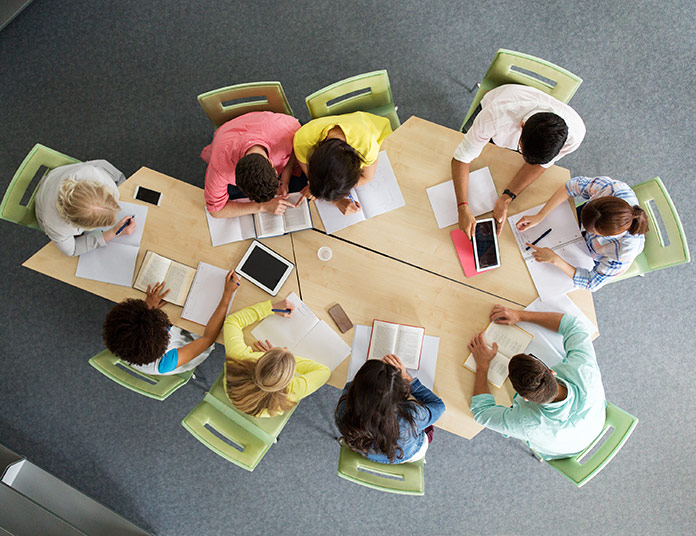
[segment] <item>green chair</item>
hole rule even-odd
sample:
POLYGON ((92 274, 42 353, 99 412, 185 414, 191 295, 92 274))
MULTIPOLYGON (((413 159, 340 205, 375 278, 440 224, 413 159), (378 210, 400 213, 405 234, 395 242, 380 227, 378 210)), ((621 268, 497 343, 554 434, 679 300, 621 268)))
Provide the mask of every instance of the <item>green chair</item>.
POLYGON ((684 231, 678 214, 671 199, 660 178, 656 177, 633 187, 640 205, 648 216, 650 230, 645 236, 645 244, 643 252, 637 257, 627 271, 619 276, 610 278, 607 282, 614 282, 650 272, 660 269, 690 262, 690 254, 684 231), (658 214, 664 225, 666 236, 663 235, 658 222, 658 214))
POLYGON ((238 411, 228 399, 224 391, 223 372, 203 399, 182 421, 182 425, 197 439, 214 452, 229 461, 249 471, 253 471, 280 433, 297 406, 277 417, 256 418, 238 411))
POLYGON ((605 426, 598 437, 581 453, 573 457, 547 461, 548 464, 561 473, 578 487, 582 487, 601 471, 618 452, 632 433, 638 422, 638 419, 612 404, 607 402, 605 426), (585 460, 587 455, 604 437, 608 433, 610 434, 596 452, 585 460))
POLYGON ((201 94, 197 98, 203 110, 216 128, 231 119, 252 111, 269 111, 293 115, 293 112, 289 104, 280 82, 271 81, 267 82, 255 82, 224 87, 201 94))
POLYGON ((389 119, 393 131, 401 125, 394 104, 388 76, 386 69, 362 74, 340 81, 317 91, 305 98, 310 115, 313 119, 330 115, 336 115, 360 111, 369 112, 389 119))
POLYGON ((494 59, 480 84, 477 92, 462 125, 461 131, 480 103, 484 95, 489 91, 501 85, 513 83, 533 87, 545 92, 564 103, 568 103, 582 83, 582 79, 570 72, 552 63, 530 55, 506 49, 499 49, 494 59))
POLYGON ((100 372, 112 380, 133 391, 145 396, 162 401, 179 388, 188 382, 193 375, 194 370, 172 375, 151 375, 140 372, 107 350, 104 350, 90 359, 89 363, 100 372))
POLYGON ((384 464, 373 462, 353 451, 342 441, 337 472, 338 476, 357 484, 381 491, 399 494, 424 496, 424 476, 423 469, 424 459, 413 462, 400 464, 384 464))
POLYGON ((37 173, 42 166, 47 168, 45 174, 54 168, 69 164, 78 163, 78 160, 37 143, 28 154, 18 168, 7 189, 0 205, 0 218, 35 229, 40 230, 35 214, 35 198, 38 182, 26 206, 20 203, 37 173))

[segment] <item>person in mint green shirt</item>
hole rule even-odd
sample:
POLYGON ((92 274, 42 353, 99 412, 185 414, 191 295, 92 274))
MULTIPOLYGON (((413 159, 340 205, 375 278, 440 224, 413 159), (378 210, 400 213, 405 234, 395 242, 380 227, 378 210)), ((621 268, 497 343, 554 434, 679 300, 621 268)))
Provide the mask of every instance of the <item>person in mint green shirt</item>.
POLYGON ((606 415, 606 400, 600 373, 590 335, 582 322, 574 316, 540 312, 518 311, 495 305, 489 318, 495 323, 511 325, 521 321, 534 323, 563 335, 565 355, 562 361, 552 370, 531 354, 518 354, 512 357, 508 366, 509 377, 515 391, 512 407, 498 406, 488 388, 487 377, 489 365, 497 351, 497 343, 489 347, 481 332, 468 343, 477 365, 474 393, 470 408, 475 419, 478 423, 505 436, 520 439, 545 459, 568 458, 584 450, 602 431, 606 415))

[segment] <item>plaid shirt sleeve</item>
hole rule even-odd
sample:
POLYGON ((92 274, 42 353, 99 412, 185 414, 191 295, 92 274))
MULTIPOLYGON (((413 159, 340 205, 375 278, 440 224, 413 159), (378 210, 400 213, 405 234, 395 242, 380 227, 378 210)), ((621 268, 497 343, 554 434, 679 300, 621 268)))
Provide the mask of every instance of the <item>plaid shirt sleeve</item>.
POLYGON ((608 177, 598 177, 592 178, 579 176, 570 179, 566 184, 566 190, 568 195, 589 200, 600 197, 615 195, 615 190, 617 185, 625 185, 608 177))
POLYGON ((633 259, 628 263, 615 260, 603 256, 595 265, 591 271, 584 268, 578 267, 573 278, 575 287, 595 291, 606 283, 609 278, 620 274, 628 269, 633 259))

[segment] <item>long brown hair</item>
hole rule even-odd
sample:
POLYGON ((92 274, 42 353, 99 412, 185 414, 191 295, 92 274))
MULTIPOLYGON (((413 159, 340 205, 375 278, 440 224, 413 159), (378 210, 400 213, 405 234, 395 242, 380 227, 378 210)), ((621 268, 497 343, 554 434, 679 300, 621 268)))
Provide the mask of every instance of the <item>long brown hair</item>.
POLYGON ((628 231, 631 235, 644 234, 649 231, 647 216, 641 207, 631 205, 623 199, 613 196, 605 196, 590 201, 582 208, 581 221, 586 230, 604 236, 616 235, 628 231))
POLYGON ((410 384, 402 378, 400 371, 396 367, 378 360, 368 360, 357 373, 347 392, 339 400, 335 413, 336 424, 345 442, 351 449, 364 455, 374 452, 386 455, 390 461, 403 457, 403 449, 397 444, 401 434, 400 419, 408 423, 415 435, 415 415, 416 407, 421 404, 416 400, 409 399, 410 393, 410 384))
POLYGON ((258 416, 265 410, 272 416, 283 413, 297 404, 289 399, 287 389, 295 374, 296 362, 293 354, 283 348, 274 348, 264 353, 258 360, 226 357, 225 374, 227 396, 238 410, 253 416, 258 416))

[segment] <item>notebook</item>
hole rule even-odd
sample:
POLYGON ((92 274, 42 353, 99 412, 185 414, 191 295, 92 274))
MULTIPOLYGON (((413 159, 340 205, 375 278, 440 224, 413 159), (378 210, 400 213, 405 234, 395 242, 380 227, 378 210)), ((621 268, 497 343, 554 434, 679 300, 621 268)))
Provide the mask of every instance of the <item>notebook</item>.
POLYGON ((379 152, 375 176, 369 183, 352 189, 350 193, 354 200, 361 204, 361 210, 351 215, 344 215, 333 203, 323 200, 315 200, 316 206, 328 235, 350 226, 404 206, 406 206, 386 151, 379 152))
POLYGON ((478 272, 476 269, 476 265, 474 257, 473 246, 472 241, 468 238, 464 232, 459 229, 455 229, 450 232, 450 235, 464 273, 467 279, 484 272, 478 272))
MULTIPOLYGON (((181 318, 194 322, 201 325, 207 325, 211 317, 218 305, 224 290, 228 270, 209 264, 200 261, 197 269, 181 313, 181 318)), ((229 313, 230 308, 236 294, 236 291, 227 309, 227 313, 229 313)))
POLYGON ((388 354, 397 355, 407 369, 417 370, 420 365, 421 353, 425 331, 423 327, 412 326, 385 321, 374 319, 367 355, 367 359, 380 359, 388 354))
POLYGON ((536 246, 551 248, 562 258, 573 266, 592 270, 594 263, 577 223, 573 208, 566 201, 550 213, 541 223, 531 229, 519 231, 516 225, 523 216, 536 214, 543 208, 543 204, 515 215, 508 218, 515 239, 541 299, 546 300, 566 293, 574 288, 572 279, 558 268, 550 263, 541 263, 534 260, 532 248, 527 249, 526 242, 533 242, 549 229, 552 231, 538 242, 536 246))
POLYGON ((273 346, 287 347, 295 355, 311 359, 328 367, 333 371, 350 353, 351 349, 335 331, 325 322, 317 317, 300 299, 295 293, 291 293, 286 299, 296 306, 290 318, 286 318, 273 314, 262 321, 250 332, 258 340, 269 340, 273 346))
MULTIPOLYGON (((475 217, 493 210, 498 197, 489 168, 485 167, 469 173, 468 200, 469 208, 475 217)), ((453 181, 450 180, 426 189, 431 206, 439 228, 441 229, 458 223, 458 214, 456 196, 453 181)))
MULTIPOLYGON (((491 322, 488 326, 484 334, 485 341, 490 347, 495 341, 498 345, 498 352, 490 364, 488 374, 488 382, 498 388, 501 387, 508 375, 508 364, 511 358, 516 354, 525 352, 527 348, 533 340, 534 336, 523 329, 515 325, 509 326, 491 322)), ((476 363, 472 354, 469 355, 463 365, 473 372, 476 372, 476 363)))

